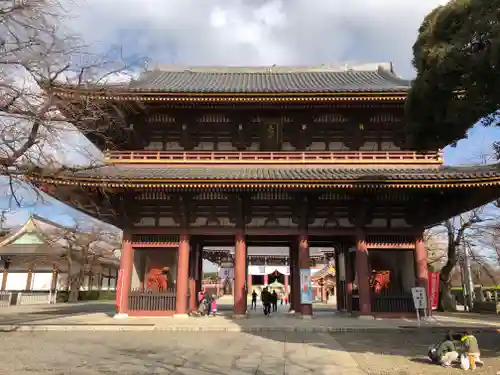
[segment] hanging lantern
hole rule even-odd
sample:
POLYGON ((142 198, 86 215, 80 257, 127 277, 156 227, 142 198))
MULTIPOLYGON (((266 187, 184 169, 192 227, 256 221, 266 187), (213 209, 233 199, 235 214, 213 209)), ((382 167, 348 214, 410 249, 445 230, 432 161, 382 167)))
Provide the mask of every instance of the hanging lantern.
POLYGON ((231 256, 227 256, 223 258, 220 264, 221 267, 224 268, 232 268, 234 267, 234 263, 232 258, 231 256))

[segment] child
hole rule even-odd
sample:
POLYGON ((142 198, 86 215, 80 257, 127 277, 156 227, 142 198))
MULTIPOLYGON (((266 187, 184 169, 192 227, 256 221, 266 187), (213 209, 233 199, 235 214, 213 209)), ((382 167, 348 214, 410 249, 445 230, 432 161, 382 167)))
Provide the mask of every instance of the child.
POLYGON ((212 295, 211 308, 212 315, 215 315, 217 311, 217 302, 215 296, 216 295, 212 295))
POLYGON ((461 339, 463 346, 465 354, 466 354, 470 364, 470 369, 475 370, 476 368, 476 363, 481 363, 480 358, 480 352, 477 339, 473 336, 471 331, 467 330, 465 335, 461 339))

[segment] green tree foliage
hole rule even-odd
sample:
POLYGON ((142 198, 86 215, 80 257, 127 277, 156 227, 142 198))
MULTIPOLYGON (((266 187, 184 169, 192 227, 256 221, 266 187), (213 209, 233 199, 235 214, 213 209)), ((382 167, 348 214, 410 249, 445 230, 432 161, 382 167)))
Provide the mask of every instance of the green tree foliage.
POLYGON ((414 58, 413 64, 418 74, 413 84, 406 104, 407 124, 407 131, 414 147, 421 149, 440 147, 455 143, 466 136, 467 130, 480 120, 486 125, 499 124, 498 120, 500 113, 500 0, 452 0, 446 5, 438 7, 426 16, 419 30, 419 35, 413 47, 414 58))

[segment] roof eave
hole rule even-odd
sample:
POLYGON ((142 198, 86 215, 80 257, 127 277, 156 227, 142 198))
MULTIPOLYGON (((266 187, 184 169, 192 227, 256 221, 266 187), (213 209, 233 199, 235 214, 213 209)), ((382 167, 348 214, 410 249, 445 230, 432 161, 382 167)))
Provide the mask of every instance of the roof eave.
POLYGON ((171 101, 175 102, 194 101, 237 101, 241 102, 248 101, 340 101, 364 100, 404 101, 408 95, 409 89, 403 88, 397 88, 389 90, 358 90, 323 92, 175 92, 148 90, 141 90, 127 89, 117 90, 116 88, 110 89, 103 89, 99 88, 93 89, 77 88, 69 87, 57 87, 54 91, 60 95, 67 97, 86 97, 97 100, 147 101, 171 101))
POLYGON ((32 182, 68 186, 96 187, 113 188, 155 188, 160 186, 166 188, 190 189, 197 188, 271 188, 275 187, 284 188, 306 188, 310 189, 319 188, 402 188, 442 188, 500 186, 500 176, 464 179, 464 178, 454 179, 450 178, 441 180, 431 179, 369 180, 351 180, 347 179, 339 180, 224 180, 212 180, 150 179, 139 179, 105 180, 98 178, 50 178, 30 176, 29 178, 32 182))

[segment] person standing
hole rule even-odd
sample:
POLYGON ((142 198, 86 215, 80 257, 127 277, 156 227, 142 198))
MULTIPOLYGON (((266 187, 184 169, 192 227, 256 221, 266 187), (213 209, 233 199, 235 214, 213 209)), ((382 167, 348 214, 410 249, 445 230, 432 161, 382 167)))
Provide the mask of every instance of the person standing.
POLYGON ((251 297, 251 310, 256 310, 257 294, 255 290, 253 290, 251 297))

